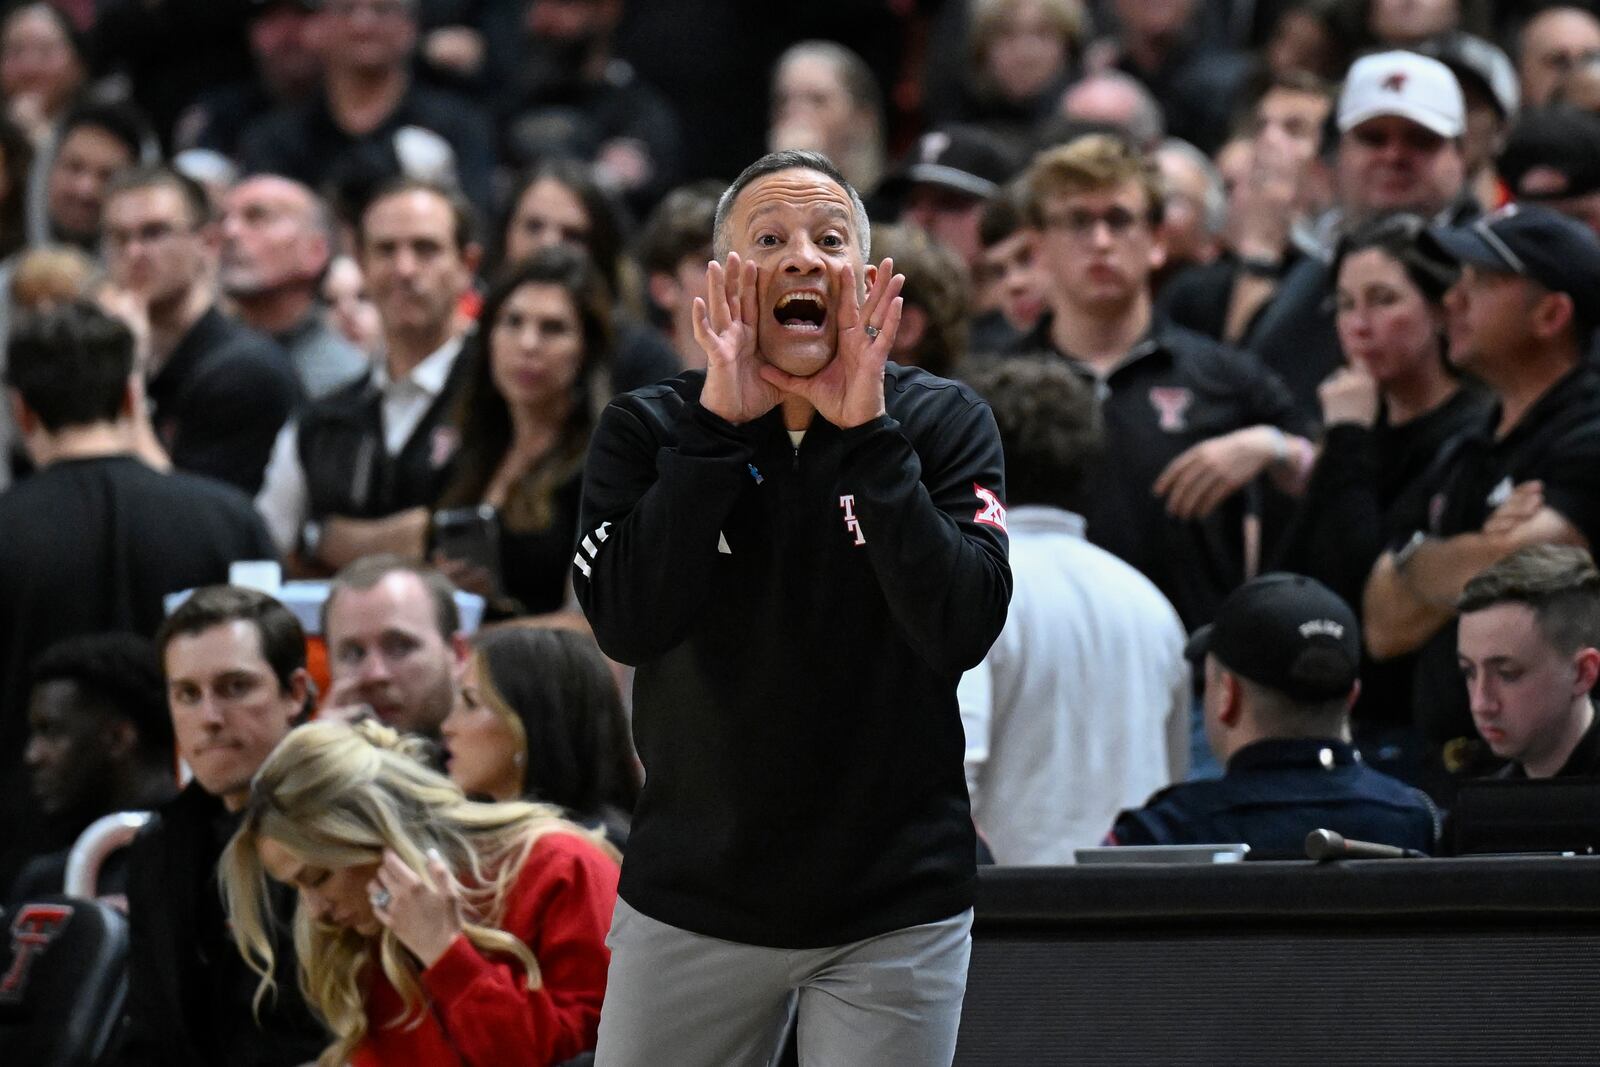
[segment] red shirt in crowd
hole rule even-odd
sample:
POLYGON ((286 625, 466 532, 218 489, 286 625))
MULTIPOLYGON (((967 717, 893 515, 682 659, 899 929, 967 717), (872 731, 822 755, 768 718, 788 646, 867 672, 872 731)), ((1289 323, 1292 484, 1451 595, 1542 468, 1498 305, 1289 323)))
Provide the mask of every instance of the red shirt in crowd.
POLYGON ((609 957, 605 941, 616 899, 619 866, 590 841, 570 833, 554 832, 543 835, 532 849, 510 893, 501 928, 522 940, 533 951, 542 979, 539 989, 527 990, 524 971, 513 957, 486 957, 462 935, 420 976, 430 1009, 415 1028, 392 1025, 405 1011, 401 998, 377 966, 366 998, 369 1030, 350 1061, 353 1067, 405 1064, 415 1067, 548 1067, 595 1047, 609 957))

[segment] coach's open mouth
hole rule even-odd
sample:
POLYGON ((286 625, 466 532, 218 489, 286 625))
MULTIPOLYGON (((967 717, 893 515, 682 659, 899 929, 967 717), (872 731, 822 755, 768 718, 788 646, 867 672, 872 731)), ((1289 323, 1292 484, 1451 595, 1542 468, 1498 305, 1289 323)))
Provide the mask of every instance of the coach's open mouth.
POLYGON ((801 290, 788 293, 779 298, 772 315, 783 328, 806 332, 820 332, 825 324, 827 313, 824 295, 814 290, 801 290))

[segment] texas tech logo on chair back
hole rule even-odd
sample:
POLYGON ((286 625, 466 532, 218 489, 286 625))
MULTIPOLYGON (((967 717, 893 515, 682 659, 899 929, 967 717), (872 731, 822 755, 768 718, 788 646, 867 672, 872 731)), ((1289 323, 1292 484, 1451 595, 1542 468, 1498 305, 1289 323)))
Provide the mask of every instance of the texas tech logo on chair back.
POLYGON ((22 1001, 27 988, 30 970, 35 960, 61 932, 74 913, 74 908, 69 905, 47 904, 33 904, 23 906, 11 924, 11 963, 4 975, 0 977, 0 1003, 15 1004, 22 1001))

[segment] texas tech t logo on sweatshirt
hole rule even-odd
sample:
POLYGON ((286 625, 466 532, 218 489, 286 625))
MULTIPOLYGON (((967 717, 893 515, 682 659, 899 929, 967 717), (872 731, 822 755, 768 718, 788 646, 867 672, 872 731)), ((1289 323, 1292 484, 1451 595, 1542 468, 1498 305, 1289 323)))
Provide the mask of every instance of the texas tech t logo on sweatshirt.
POLYGON ((860 522, 854 514, 854 498, 853 494, 839 496, 839 505, 843 512, 845 526, 846 530, 854 535, 854 542, 856 546, 864 545, 866 541, 860 522))

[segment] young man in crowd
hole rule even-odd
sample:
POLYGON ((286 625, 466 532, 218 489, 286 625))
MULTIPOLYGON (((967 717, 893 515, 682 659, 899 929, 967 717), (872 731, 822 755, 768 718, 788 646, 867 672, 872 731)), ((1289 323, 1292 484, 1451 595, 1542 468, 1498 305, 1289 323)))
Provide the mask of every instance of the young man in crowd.
MULTIPOLYGON (((71 304, 18 322, 9 343, 7 374, 21 436, 38 470, 0 497, 0 725, 0 848, 40 830, 22 768, 30 676, 37 655, 58 641, 82 634, 116 630, 152 635, 162 619, 165 594, 226 580, 231 562, 276 557, 265 531, 243 494, 210 479, 153 470, 133 454, 135 392, 134 339, 124 324, 88 304, 71 304)), ((33 841, 54 848, 65 842, 33 841)))
MULTIPOLYGON (((195 776, 177 797, 158 808, 131 847, 128 891, 131 925, 129 994, 122 1027, 121 1067, 206 1067, 223 1063, 255 1067, 291 1067, 313 1061, 326 1044, 325 1032, 303 1003, 290 938, 280 939, 275 969, 276 993, 255 1005, 258 978, 234 945, 220 894, 215 867, 249 796, 251 778, 308 707, 305 637, 292 612, 266 594, 226 585, 197 589, 165 622, 157 638, 178 752, 195 776)), ((294 895, 279 888, 270 891, 279 921, 286 927, 295 907, 294 895)))
MULTIPOLYGON (((174 743, 160 668, 149 638, 127 633, 102 633, 70 638, 44 651, 33 665, 28 710, 29 735, 24 757, 39 813, 75 837, 99 817, 122 811, 145 811, 169 800, 175 791, 174 743)), ((62 891, 67 859, 66 849, 34 858, 24 869, 10 895, 12 901, 62 891)), ((125 853, 117 852, 102 866, 97 886, 99 896, 122 895, 125 885, 125 853)))
POLYGON ((975 268, 982 249, 978 226, 987 202, 1016 174, 1020 161, 1011 159, 1009 147, 980 127, 954 126, 925 134, 893 173, 883 180, 876 196, 896 202, 899 222, 916 226, 956 254, 969 274, 975 268))
POLYGON ((1041 236, 1020 206, 1017 184, 1004 186, 985 206, 978 229, 982 248, 973 275, 975 317, 970 322, 970 351, 986 356, 1007 349, 1017 337, 1033 330, 1046 309, 1049 282, 1041 266, 1041 236))
POLYGON ((1600 775, 1600 739, 1592 693, 1600 677, 1600 573, 1586 550, 1564 545, 1536 545, 1511 554, 1468 582, 1459 601, 1458 658, 1476 729, 1495 756, 1510 761, 1498 774, 1510 779, 1600 775))
POLYGON ((218 305, 215 285, 217 247, 209 200, 198 183, 165 167, 128 170, 114 178, 106 195, 104 244, 112 282, 131 296, 149 331, 148 390, 155 433, 177 468, 223 480, 253 495, 260 487, 273 441, 300 399, 299 384, 281 347, 231 317, 218 305))
POLYGON ((1173 279, 1161 292, 1161 305, 1174 322, 1230 344, 1239 344, 1276 293, 1281 279, 1307 254, 1315 251, 1312 224, 1331 192, 1331 174, 1322 157, 1328 119, 1334 107, 1333 90, 1309 74, 1296 72, 1270 78, 1249 111, 1243 144, 1250 165, 1228 195, 1225 253, 1215 262, 1194 268, 1173 279))
POLYGON ((1161 236, 1162 184, 1153 163, 1115 138, 1095 134, 1039 155, 1027 174, 1027 210, 1042 235, 1042 264, 1050 282, 1051 311, 1012 349, 1016 354, 1054 353, 1096 387, 1106 422, 1106 454, 1092 467, 1083 499, 1088 538, 1144 572, 1174 605, 1188 630, 1208 622, 1218 602, 1245 577, 1243 490, 1264 473, 1285 490, 1298 491, 1309 471, 1312 450, 1283 384, 1254 357, 1169 324, 1154 311, 1149 276, 1165 259, 1161 236))
POLYGON ((142 116, 128 105, 86 103, 69 112, 57 133, 54 153, 49 159, 42 188, 37 185, 28 191, 27 217, 28 239, 31 245, 59 242, 72 244, 92 254, 99 252, 101 225, 107 187, 114 175, 140 161, 151 136, 142 116))
POLYGON ((640 235, 636 255, 645 274, 646 291, 665 335, 684 369, 704 367, 705 355, 693 335, 693 299, 703 288, 705 265, 711 254, 711 239, 716 203, 723 187, 720 182, 709 181, 681 187, 668 193, 649 218, 640 235))

